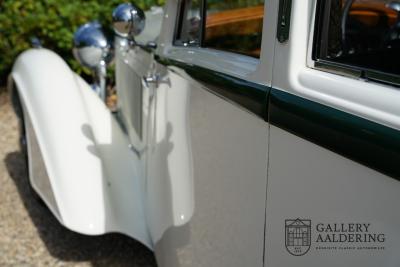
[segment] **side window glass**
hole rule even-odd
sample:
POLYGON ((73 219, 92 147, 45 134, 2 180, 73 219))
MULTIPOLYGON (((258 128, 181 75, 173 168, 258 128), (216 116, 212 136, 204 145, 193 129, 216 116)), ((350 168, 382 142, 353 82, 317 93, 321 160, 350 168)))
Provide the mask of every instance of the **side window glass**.
POLYGON ((227 0, 223 1, 215 0, 207 0, 206 5, 205 28, 203 46, 211 48, 233 52, 243 54, 254 57, 259 58, 261 49, 262 30, 264 10, 264 0, 227 0))
POLYGON ((400 1, 388 0, 319 0, 318 5, 318 9, 316 31, 313 56, 316 61, 331 63, 352 69, 357 70, 360 76, 398 84, 400 70, 400 1))
POLYGON ((180 5, 180 15, 179 20, 177 25, 176 34, 175 44, 179 45, 190 46, 197 46, 200 44, 201 36, 201 16, 203 9, 201 0, 181 0, 180 5))

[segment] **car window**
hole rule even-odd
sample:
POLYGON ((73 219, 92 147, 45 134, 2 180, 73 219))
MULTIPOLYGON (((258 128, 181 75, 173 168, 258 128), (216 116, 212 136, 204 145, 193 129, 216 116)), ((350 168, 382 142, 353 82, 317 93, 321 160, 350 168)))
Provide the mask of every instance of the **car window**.
POLYGON ((180 12, 179 21, 177 25, 177 28, 175 44, 179 45, 190 46, 196 46, 200 45, 201 35, 201 25, 202 9, 203 11, 202 4, 202 0, 181 0, 180 5, 180 12))
POLYGON ((339 66, 344 66, 359 71, 361 76, 371 77, 375 76, 384 81, 397 81, 400 74, 400 1, 378 0, 320 0, 318 4, 317 24, 314 47, 314 59, 318 61, 324 61, 337 64, 339 66))
POLYGON ((208 0, 206 3, 206 16, 204 37, 203 46, 211 48, 233 52, 255 57, 260 57, 262 31, 264 8, 264 0, 228 0, 224 1, 214 0, 208 0))
POLYGON ((180 0, 180 14, 176 28, 175 45, 207 47, 246 55, 259 58, 261 49, 262 29, 264 10, 264 0, 227 0, 223 1, 215 0, 202 1, 196 0, 180 0))

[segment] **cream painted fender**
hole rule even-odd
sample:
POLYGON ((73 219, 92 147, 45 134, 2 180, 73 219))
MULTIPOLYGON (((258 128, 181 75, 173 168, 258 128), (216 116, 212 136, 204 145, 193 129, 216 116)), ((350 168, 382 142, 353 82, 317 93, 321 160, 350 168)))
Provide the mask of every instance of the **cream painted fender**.
POLYGON ((24 110, 28 137, 28 151, 31 162, 29 168, 31 184, 60 222, 71 230, 88 235, 96 235, 111 232, 121 232, 138 240, 150 248, 152 247, 146 224, 143 206, 143 167, 134 153, 130 151, 128 140, 113 116, 102 102, 91 89, 89 85, 76 75, 58 55, 46 49, 32 49, 21 54, 16 61, 12 71, 12 80, 19 93, 24 110), (45 171, 36 170, 42 161, 45 171))

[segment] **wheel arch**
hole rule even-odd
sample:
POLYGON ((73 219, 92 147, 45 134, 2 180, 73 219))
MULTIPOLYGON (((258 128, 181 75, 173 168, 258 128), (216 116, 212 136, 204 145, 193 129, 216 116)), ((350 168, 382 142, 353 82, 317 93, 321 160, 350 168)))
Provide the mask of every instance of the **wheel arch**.
POLYGON ((94 140, 82 132, 85 125, 90 125, 83 98, 81 94, 76 76, 62 59, 53 52, 45 49, 32 49, 23 53, 17 58, 8 81, 8 87, 13 105, 17 115, 21 122, 31 126, 33 133, 30 140, 31 144, 37 142, 38 149, 34 155, 34 166, 39 167, 42 159, 45 170, 33 169, 30 163, 29 170, 30 179, 33 187, 61 223, 68 228, 74 231, 89 235, 101 234, 105 232, 105 219, 104 195, 102 187, 102 181, 98 179, 103 177, 101 159, 87 148, 97 149, 94 140), (43 183, 44 176, 48 177, 48 190, 44 190, 43 183), (53 201, 51 195, 55 196, 53 201), (32 136, 36 139, 32 141, 32 136))
MULTIPOLYGON (((14 64, 9 81, 9 90, 17 92, 21 100, 21 105, 31 124, 38 147, 47 173, 55 204, 51 207, 51 201, 44 199, 46 203, 63 225, 72 230, 83 234, 96 235, 112 232, 119 232, 136 239, 151 249, 153 245, 148 232, 143 203, 143 182, 139 159, 129 148, 129 140, 110 111, 85 81, 70 69, 63 59, 48 49, 31 49, 21 54, 14 64)), ((43 192, 37 192, 43 197, 43 192)))

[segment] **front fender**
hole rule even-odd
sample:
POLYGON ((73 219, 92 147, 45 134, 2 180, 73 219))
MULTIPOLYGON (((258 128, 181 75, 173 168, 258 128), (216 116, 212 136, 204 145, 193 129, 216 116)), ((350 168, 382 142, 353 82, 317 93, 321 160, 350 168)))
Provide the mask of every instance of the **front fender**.
POLYGON ((135 165, 134 155, 129 151, 127 139, 112 115, 101 101, 84 81, 70 69, 66 63, 56 54, 46 49, 32 49, 21 54, 16 61, 12 71, 12 78, 34 132, 47 173, 54 200, 54 204, 34 182, 35 177, 31 177, 32 184, 61 223, 72 230, 85 234, 95 235, 110 232, 121 232, 137 239, 146 245, 151 247, 144 220, 141 190, 141 186, 138 180, 140 167, 135 165))

